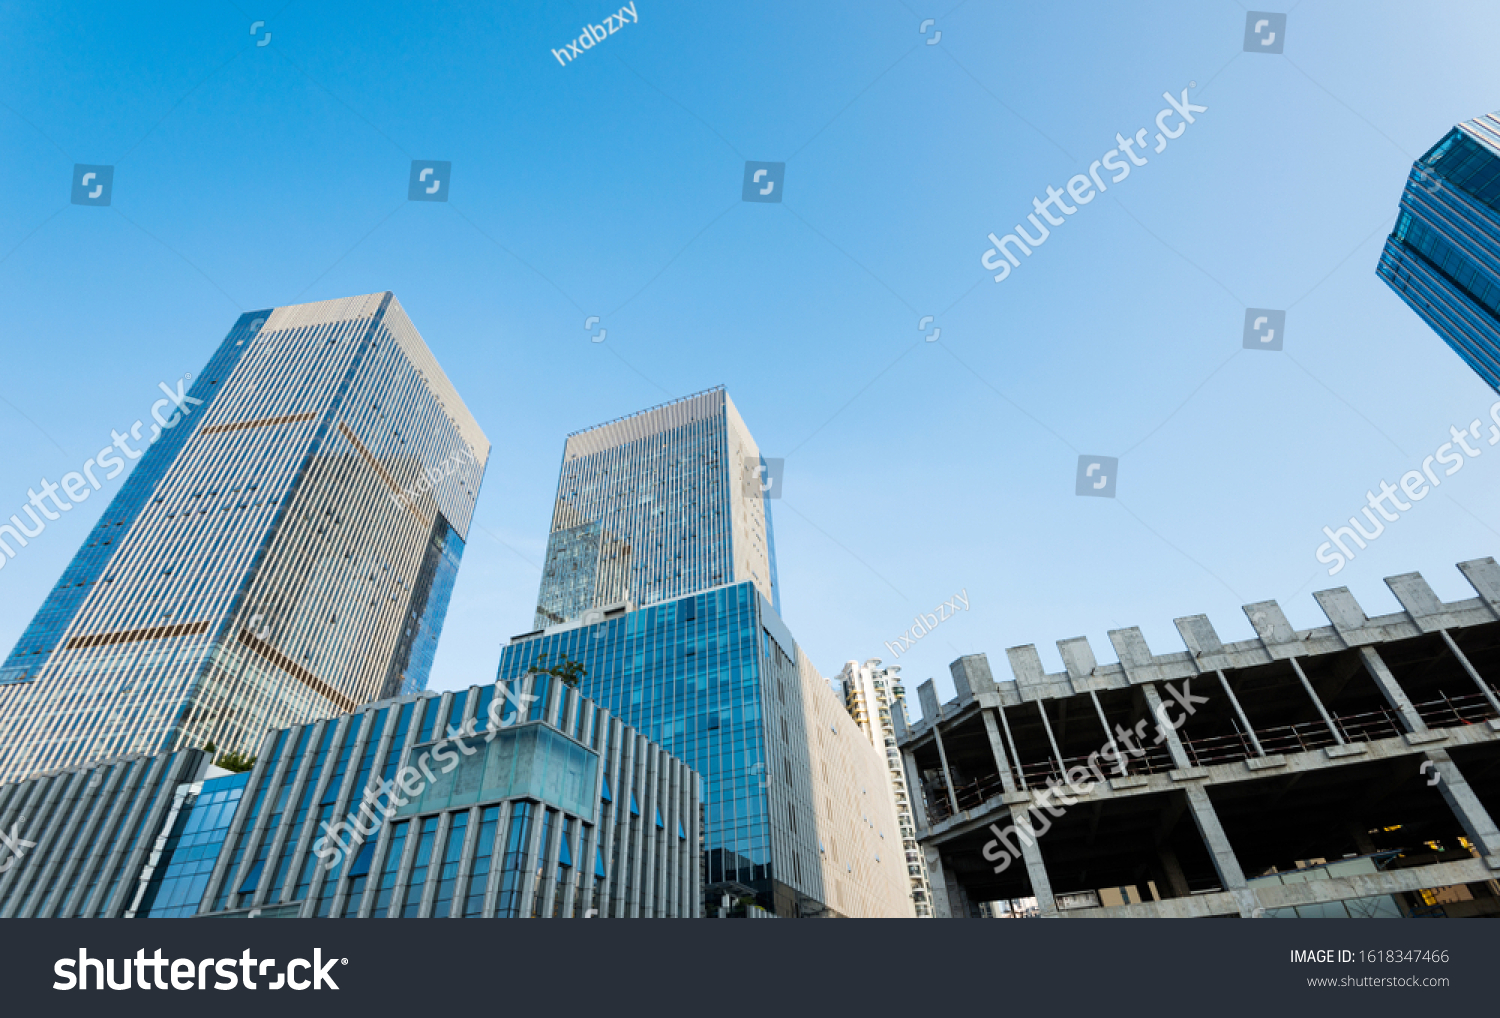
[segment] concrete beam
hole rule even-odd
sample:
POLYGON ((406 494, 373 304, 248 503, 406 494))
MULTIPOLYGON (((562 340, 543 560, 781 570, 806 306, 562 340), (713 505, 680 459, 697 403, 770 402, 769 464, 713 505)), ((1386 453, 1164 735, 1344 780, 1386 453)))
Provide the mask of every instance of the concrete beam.
MULTIPOLYGON (((1482 860, 1470 859, 1410 868, 1284 884, 1269 881, 1252 883, 1247 890, 1256 901, 1250 915, 1257 918, 1263 910, 1412 892, 1425 888, 1479 882, 1494 878, 1482 860)), ((1148 903, 1112 907, 1069 910, 1058 914, 1065 918, 1197 918, 1239 911, 1236 895, 1220 892, 1148 903)))

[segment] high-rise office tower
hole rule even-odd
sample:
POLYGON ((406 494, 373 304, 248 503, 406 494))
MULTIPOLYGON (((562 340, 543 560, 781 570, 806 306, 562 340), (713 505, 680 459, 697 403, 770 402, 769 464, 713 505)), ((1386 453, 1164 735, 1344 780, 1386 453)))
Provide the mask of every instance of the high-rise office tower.
POLYGON ((1490 114, 1454 127, 1443 139, 1414 164, 1401 199, 1398 219, 1381 257, 1377 272, 1489 385, 1500 392, 1500 114, 1490 114))
MULTIPOLYGON (((489 451, 489 443, 394 296, 389 292, 242 314, 187 392, 182 407, 152 444, 118 435, 111 449, 138 462, 0 670, 0 781, 101 757, 214 743, 220 748, 252 751, 261 731, 346 712, 363 702, 421 690, 425 685, 489 451)), ((23 538, 20 518, 0 524, 0 546, 23 538)))
POLYGON ((885 757, 887 783, 899 826, 915 912, 919 918, 931 918, 930 889, 924 858, 916 840, 915 818, 897 740, 894 717, 897 712, 904 712, 905 690, 901 683, 900 665, 881 667, 880 659, 869 659, 862 664, 852 660, 846 662, 836 681, 842 691, 846 709, 876 750, 885 757))
POLYGON ((722 386, 567 436, 535 622, 538 629, 579 617, 588 609, 624 602, 646 604, 721 585, 749 581, 779 611, 771 521, 765 498, 740 497, 747 485, 759 490, 764 464, 756 444, 722 386))
MULTIPOLYGON (((709 903, 753 895, 761 907, 783 916, 912 916, 907 870, 883 761, 799 648, 779 615, 765 463, 728 396, 719 388, 568 436, 535 629, 503 648, 498 677, 511 680, 567 659, 584 665, 579 690, 703 775, 705 792, 704 852, 709 903)), ((665 837, 660 818, 646 817, 645 833, 665 837)))

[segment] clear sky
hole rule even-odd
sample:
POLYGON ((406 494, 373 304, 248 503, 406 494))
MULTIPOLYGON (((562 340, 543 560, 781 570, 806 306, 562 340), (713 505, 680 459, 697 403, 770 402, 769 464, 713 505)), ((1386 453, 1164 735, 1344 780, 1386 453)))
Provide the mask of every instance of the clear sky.
MULTIPOLYGON (((910 688, 931 675, 949 697, 948 662, 983 651, 1003 679, 1006 648, 1035 642, 1049 671, 1062 668, 1054 641, 1087 634, 1101 662, 1115 659, 1106 631, 1138 624, 1157 653, 1182 649, 1172 619, 1206 612, 1227 640, 1252 635, 1240 604, 1277 598, 1298 627, 1326 624, 1311 591, 1347 584, 1372 615, 1397 609, 1381 578, 1420 569, 1446 600, 1473 595, 1453 564, 1500 550, 1500 446, 1487 446, 1332 578, 1314 556, 1323 534, 1477 418, 1498 398, 1374 274, 1410 164, 1455 123, 1500 108, 1500 5, 1299 1, 1288 14, 1282 55, 1242 52, 1247 11, 1235 2, 1132 4, 681 2, 642 0, 566 66, 552 54, 615 11, 608 2, 461 5, 222 0, 194 4, 0 3, 0 300, 1 517, 17 509, 43 475, 55 481, 148 411, 159 383, 197 372, 240 311, 392 289, 495 444, 431 683, 438 690, 492 679, 503 639, 529 629, 565 434, 724 382, 767 457, 785 457, 785 498, 772 505, 784 618, 824 675, 851 658, 883 657, 914 618, 965 591, 969 604, 900 658, 910 688), (1043 198, 1144 126, 1148 162, 1074 212, 1000 284, 980 258, 1043 198), (452 161, 450 202, 407 201, 412 159, 452 161), (1116 499, 1075 496, 1079 455, 1119 457, 1116 499), (1283 351, 1241 349, 1246 308, 1286 310, 1283 351), (73 164, 115 166, 110 207, 70 204, 73 164), (786 163, 782 204, 740 200, 748 160, 786 163), (1207 111, 1158 154, 1156 114, 1184 90, 1207 111)), ((8 651, 106 503, 97 497, 51 526, 0 573, 0 655, 8 651)))

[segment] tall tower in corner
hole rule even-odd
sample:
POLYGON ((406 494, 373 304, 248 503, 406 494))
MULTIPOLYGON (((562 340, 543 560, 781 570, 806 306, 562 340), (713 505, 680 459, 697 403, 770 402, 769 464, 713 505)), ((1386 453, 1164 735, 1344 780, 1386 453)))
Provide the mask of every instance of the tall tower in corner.
MULTIPOLYGON (((253 751, 262 731, 347 712, 363 702, 424 689, 491 446, 394 296, 388 292, 242 314, 188 391, 187 414, 143 449, 120 450, 139 460, 0 670, 0 782, 101 757, 214 743, 222 750, 253 751)), ((0 544, 20 535, 0 525, 0 544)))
POLYGON ((589 609, 624 602, 646 605, 729 584, 750 582, 779 613, 771 515, 761 480, 764 462, 755 442, 722 385, 567 436, 534 626, 541 629, 580 617, 589 609))
POLYGON ((1491 114, 1453 127, 1442 140, 1414 164, 1401 198, 1399 215, 1381 257, 1376 273, 1489 385, 1500 392, 1500 114, 1491 114))

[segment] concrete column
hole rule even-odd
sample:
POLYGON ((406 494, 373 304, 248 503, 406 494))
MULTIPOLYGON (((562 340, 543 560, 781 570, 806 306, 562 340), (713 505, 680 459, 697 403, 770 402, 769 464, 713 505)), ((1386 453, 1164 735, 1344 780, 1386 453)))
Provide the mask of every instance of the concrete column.
POLYGON ((938 724, 935 720, 932 729, 933 734, 939 753, 941 766, 944 778, 948 800, 953 815, 956 816, 960 811, 957 803, 953 780, 949 767, 943 742, 938 724))
POLYGON ((1037 705, 1050 746, 1061 773, 1065 775, 1066 769, 1061 752, 1054 736, 1045 707, 1045 701, 1037 701, 1037 705))
POLYGON ((1307 694, 1315 706, 1338 745, 1345 745, 1346 741, 1338 729, 1295 657, 1290 657, 1288 660, 1307 694))
POLYGON ((1012 794, 1016 789, 1007 754, 997 728, 989 710, 981 708, 981 714, 991 749, 999 772, 1003 791, 1012 794))
POLYGON ((1426 732, 1428 728, 1395 678, 1378 654, 1374 647, 1368 645, 1360 648, 1360 655, 1367 670, 1376 681, 1388 703, 1400 714, 1411 732, 1426 732))
POLYGON ((1103 710, 1096 691, 1091 689, 1089 695, 1111 751, 1111 755, 1114 760, 1120 760, 1118 745, 1103 710))
POLYGON ((1165 737, 1170 755, 1176 767, 1180 769, 1190 768, 1191 763, 1177 732, 1171 725, 1163 723, 1162 701, 1153 683, 1144 683, 1140 687, 1144 695, 1155 726, 1165 737))
POLYGON ((1024 761, 1020 758, 1018 746, 1013 737, 1002 704, 996 708, 1006 740, 1011 747, 1017 752, 1016 769, 1016 775, 1022 790, 1027 790, 1028 788, 1024 771, 1024 761))
POLYGON ((1216 669, 1215 673, 1243 729, 1246 733, 1257 755, 1263 758, 1267 755, 1258 739, 1255 731, 1231 687, 1229 682, 1221 669, 1216 669))
POLYGON ((1468 839, 1493 868, 1500 869, 1500 831, 1446 750, 1436 749, 1424 753, 1425 758, 1432 763, 1439 777, 1438 789, 1463 828, 1468 839))
POLYGON ((1447 630, 1443 628, 1440 632, 1448 647, 1483 694, 1492 709, 1500 714, 1500 700, 1486 681, 1482 678, 1466 656, 1461 651, 1452 637, 1447 630))
MULTIPOLYGON (((1033 896, 1037 899, 1039 912, 1044 915, 1056 912, 1056 905, 1049 878, 1037 840, 1017 835, 1033 896)), ((1022 827, 1029 829, 1035 821, 1025 816, 1031 808, 1023 803, 1010 806, 1012 822, 1019 832, 1022 827)))
POLYGON ((1242 917, 1249 918, 1255 909, 1255 896, 1250 892, 1242 869, 1216 814, 1206 790, 1198 785, 1185 789, 1189 807, 1195 824, 1211 857, 1222 887, 1227 891, 1234 893, 1239 904, 1242 917))
POLYGON ((933 846, 923 846, 924 855, 926 859, 929 876, 929 884, 930 902, 934 918, 945 919, 954 917, 949 901, 945 869, 942 864, 939 851, 933 846))

